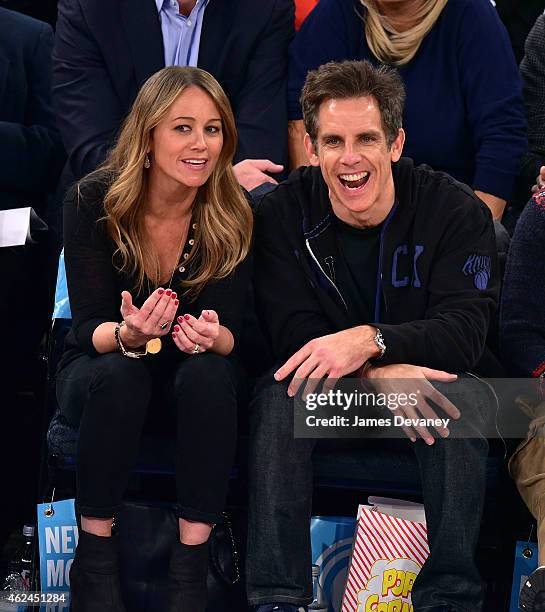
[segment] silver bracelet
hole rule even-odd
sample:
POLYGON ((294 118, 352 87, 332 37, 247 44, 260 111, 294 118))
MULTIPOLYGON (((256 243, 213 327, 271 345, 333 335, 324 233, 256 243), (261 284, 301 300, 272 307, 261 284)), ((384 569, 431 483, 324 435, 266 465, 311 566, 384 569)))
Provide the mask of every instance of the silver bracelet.
POLYGON ((119 349, 123 356, 130 358, 141 358, 147 354, 147 350, 146 346, 142 351, 135 351, 127 350, 123 343, 121 339, 120 333, 121 327, 125 326, 125 321, 121 321, 121 323, 117 323, 114 329, 114 333, 115 339, 119 349))

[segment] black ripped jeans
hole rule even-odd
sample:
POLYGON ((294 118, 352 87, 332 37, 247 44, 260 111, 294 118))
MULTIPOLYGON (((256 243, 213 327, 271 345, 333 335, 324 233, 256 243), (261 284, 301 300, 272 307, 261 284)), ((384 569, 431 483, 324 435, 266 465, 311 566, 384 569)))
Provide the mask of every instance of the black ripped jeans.
POLYGON ((210 352, 175 360, 132 359, 115 352, 93 357, 82 355, 61 369, 57 375, 57 396, 61 412, 71 425, 79 426, 77 450, 77 509, 84 516, 106 518, 114 516, 120 506, 130 471, 135 462, 145 421, 163 420, 167 425, 175 412, 177 441, 176 482, 180 518, 213 524, 220 520, 225 501, 229 476, 235 453, 237 406, 235 368, 229 359, 210 352))

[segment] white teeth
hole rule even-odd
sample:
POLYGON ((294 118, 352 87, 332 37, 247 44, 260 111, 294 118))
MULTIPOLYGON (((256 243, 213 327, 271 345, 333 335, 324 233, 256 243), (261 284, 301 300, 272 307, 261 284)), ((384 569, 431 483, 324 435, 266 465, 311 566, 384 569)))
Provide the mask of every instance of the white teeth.
POLYGON ((184 163, 188 163, 194 165, 202 165, 207 162, 204 160, 188 159, 190 160, 184 160, 183 159, 184 163))
POLYGON ((353 174, 349 174, 339 175, 342 180, 349 181, 355 181, 360 180, 367 177, 369 174, 369 172, 360 172, 362 173, 353 174))

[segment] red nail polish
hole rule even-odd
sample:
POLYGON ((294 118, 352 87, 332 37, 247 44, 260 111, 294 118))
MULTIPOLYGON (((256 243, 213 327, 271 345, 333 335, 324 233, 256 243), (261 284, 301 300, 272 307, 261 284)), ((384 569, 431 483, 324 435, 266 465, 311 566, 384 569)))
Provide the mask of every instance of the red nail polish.
POLYGON ((179 301, 177 298, 175 301, 175 305, 178 306, 179 305, 179 301))
POLYGON ((167 289, 166 291, 166 295, 168 296, 172 293, 171 289, 167 289))
POLYGON ((177 324, 174 328, 175 332, 179 332, 180 328, 177 324))
POLYGON ((185 314, 184 317, 185 320, 189 320, 190 318, 191 317, 187 314, 185 314))
POLYGON ((177 297, 177 294, 173 292, 171 295, 171 298, 174 299, 177 297))
POLYGON ((159 289, 158 292, 159 295, 161 295, 165 292, 164 291, 163 289, 159 289))
POLYGON ((182 322, 183 320, 183 316, 178 316, 178 321, 182 322))
POLYGON ((172 333, 172 337, 175 338, 176 334, 174 333, 172 333))

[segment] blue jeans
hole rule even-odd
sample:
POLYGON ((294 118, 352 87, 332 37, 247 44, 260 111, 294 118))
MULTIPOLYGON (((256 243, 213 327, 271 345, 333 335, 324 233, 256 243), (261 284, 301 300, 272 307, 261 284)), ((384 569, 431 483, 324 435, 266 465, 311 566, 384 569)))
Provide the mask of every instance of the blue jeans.
MULTIPOLYGON (((250 411, 249 492, 249 524, 247 562, 247 594, 249 604, 255 605, 273 602, 305 605, 312 601, 310 534, 309 529, 313 486, 312 453, 317 440, 293 438, 293 399, 286 396, 287 384, 273 382, 272 375, 268 374, 259 381, 250 411)), ((459 612, 479 612, 482 607, 482 590, 480 577, 474 559, 485 495, 488 442, 479 432, 482 428, 481 414, 489 407, 490 394, 483 384, 482 398, 473 397, 474 406, 460 406, 462 415, 473 414, 470 425, 465 421, 464 426, 472 428, 472 438, 438 439, 429 447, 420 439, 413 444, 406 440, 416 454, 422 482, 430 554, 413 586, 412 599, 415 612, 433 612, 446 608, 459 612)))

